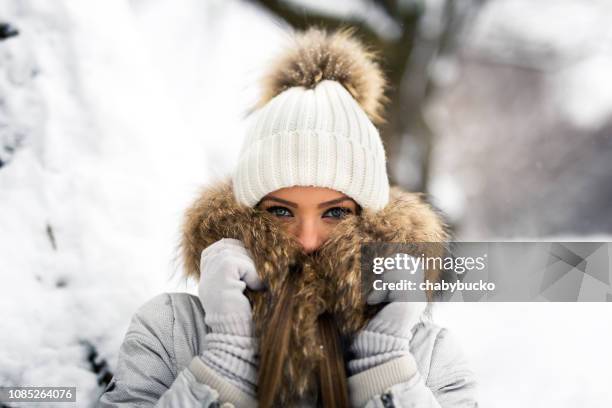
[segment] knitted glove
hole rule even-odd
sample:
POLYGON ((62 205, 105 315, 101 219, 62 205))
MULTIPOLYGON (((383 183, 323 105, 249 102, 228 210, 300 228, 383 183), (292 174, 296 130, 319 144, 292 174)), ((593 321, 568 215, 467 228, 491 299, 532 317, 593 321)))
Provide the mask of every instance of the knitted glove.
MULTIPOLYGON (((369 369, 410 353, 409 347, 413 329, 419 321, 427 303, 402 301, 402 297, 400 291, 378 290, 370 293, 367 299, 367 304, 375 304, 383 302, 390 302, 379 311, 354 338, 350 348, 354 357, 348 364, 349 375, 354 375, 369 369)), ((381 279, 385 282, 398 282, 402 277, 403 271, 392 270, 384 273, 381 279)))
POLYGON ((240 240, 224 238, 211 245, 202 251, 200 265, 199 297, 205 312, 205 323, 212 329, 205 337, 205 349, 199 358, 221 376, 252 396, 256 395, 258 360, 258 343, 253 331, 252 310, 248 299, 243 292, 246 286, 254 290, 260 290, 264 287, 258 275, 253 260, 240 240))

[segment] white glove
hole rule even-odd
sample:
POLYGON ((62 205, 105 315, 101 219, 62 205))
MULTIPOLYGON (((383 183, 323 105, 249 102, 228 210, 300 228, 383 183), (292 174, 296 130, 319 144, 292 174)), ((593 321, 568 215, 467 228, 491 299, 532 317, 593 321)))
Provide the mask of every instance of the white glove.
POLYGON ((256 394, 258 359, 258 341, 254 336, 252 310, 248 299, 243 292, 247 285, 250 289, 257 290, 263 289, 263 284, 257 273, 255 264, 240 240, 224 238, 211 245, 202 251, 200 265, 199 297, 205 313, 205 322, 213 331, 205 336, 205 349, 200 356, 203 362, 213 369, 224 378, 252 396, 256 394))
POLYGON ((244 289, 248 286, 251 290, 259 290, 263 289, 263 284, 257 273, 255 265, 247 250, 240 240, 224 238, 211 245, 202 251, 200 263, 200 279, 198 293, 205 312, 205 323, 211 327, 214 332, 247 336, 252 336, 252 310, 248 299, 244 293, 244 289))
MULTIPOLYGON (((419 291, 410 294, 400 290, 393 290, 386 289, 382 290, 372 290, 368 296, 366 302, 371 305, 387 302, 391 302, 381 309, 369 323, 367 329, 381 331, 385 333, 403 337, 411 337, 412 328, 418 323, 419 319, 427 305, 427 302, 418 302, 413 300, 420 297, 425 298, 424 293, 419 291)), ((401 282, 401 280, 407 278, 409 273, 407 270, 394 269, 383 272, 381 278, 384 284, 401 282)), ((410 280, 414 282, 422 280, 424 275, 421 266, 410 275, 410 280)))
MULTIPOLYGON (((410 353, 409 347, 413 329, 420 321, 421 316, 427 306, 427 302, 404 301, 408 298, 399 291, 391 290, 377 290, 370 293, 367 299, 367 304, 376 304, 384 302, 390 302, 379 311, 354 338, 350 348, 354 356, 348 365, 349 373, 353 375, 382 364, 401 356, 410 353)), ((406 271, 391 270, 383 273, 381 278, 385 283, 392 282, 398 282, 405 277, 406 271)))

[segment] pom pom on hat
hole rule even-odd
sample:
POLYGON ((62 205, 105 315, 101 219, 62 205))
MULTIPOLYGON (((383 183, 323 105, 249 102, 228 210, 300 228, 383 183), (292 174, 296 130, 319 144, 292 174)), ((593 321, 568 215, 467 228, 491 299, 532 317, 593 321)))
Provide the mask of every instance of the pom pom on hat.
POLYGON ((354 36, 355 28, 346 28, 330 33, 320 28, 311 28, 296 35, 292 46, 279 56, 263 80, 263 94, 256 106, 262 107, 273 98, 289 88, 298 86, 311 89, 324 80, 334 80, 343 85, 375 124, 383 123, 383 107, 389 101, 384 93, 387 87, 386 80, 376 60, 377 53, 369 49, 354 36))

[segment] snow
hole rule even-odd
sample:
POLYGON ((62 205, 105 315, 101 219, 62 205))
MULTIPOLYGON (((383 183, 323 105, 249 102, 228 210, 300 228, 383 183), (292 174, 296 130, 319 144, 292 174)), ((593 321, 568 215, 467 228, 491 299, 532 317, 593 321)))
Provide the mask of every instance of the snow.
MULTIPOLYGON (((256 80, 274 52, 287 39, 280 25, 260 10, 237 1, 86 1, 2 0, 0 15, 20 30, 19 36, 0 43, 0 131, 0 143, 23 134, 21 145, 0 172, 0 308, 3 318, 0 333, 0 385, 76 385, 80 407, 92 403, 100 390, 86 360, 81 340, 90 341, 114 368, 116 354, 132 314, 144 302, 162 291, 195 291, 194 286, 179 279, 181 265, 175 254, 182 214, 201 186, 233 169, 245 125, 242 118, 257 96, 256 80)), ((482 405, 501 407, 528 406, 610 406, 610 394, 605 392, 606 362, 611 360, 608 304, 451 304, 438 307, 438 321, 454 330, 472 360, 481 382, 482 405)), ((457 203, 456 214, 465 209, 460 194, 441 179, 438 189, 457 203)), ((597 121, 604 113, 581 113, 578 120, 597 121)), ((598 102, 609 104, 603 87, 598 102)))
POLYGON ((449 328, 462 347, 478 378, 482 406, 509 407, 525 406, 542 407, 561 407, 582 406, 592 408, 609 407, 612 401, 609 389, 608 363, 612 360, 612 351, 609 346, 612 330, 609 324, 609 317, 612 312, 612 303, 517 303, 439 303, 435 305, 434 318, 437 323, 449 328))

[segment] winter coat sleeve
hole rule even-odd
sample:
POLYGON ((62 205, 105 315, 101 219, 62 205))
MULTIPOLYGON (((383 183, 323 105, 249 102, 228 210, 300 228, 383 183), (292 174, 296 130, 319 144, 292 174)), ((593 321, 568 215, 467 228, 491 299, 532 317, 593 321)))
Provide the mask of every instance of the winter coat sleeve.
POLYGON ((348 378, 351 392, 351 401, 353 406, 369 408, 380 407, 444 408, 475 408, 479 406, 476 400, 476 383, 473 372, 469 369, 467 361, 459 346, 446 329, 442 329, 438 333, 432 351, 429 372, 426 378, 418 371, 414 357, 410 354, 401 357, 348 378))
POLYGON ((173 334, 174 314, 170 295, 162 294, 145 303, 134 315, 118 354, 118 361, 114 376, 99 399, 98 407, 185 407, 216 407, 226 401, 237 407, 245 407, 256 406, 251 397, 218 375, 197 356, 193 358, 188 366, 177 372, 173 334))

